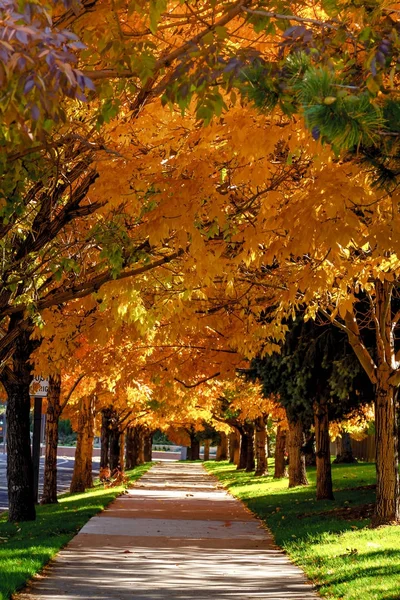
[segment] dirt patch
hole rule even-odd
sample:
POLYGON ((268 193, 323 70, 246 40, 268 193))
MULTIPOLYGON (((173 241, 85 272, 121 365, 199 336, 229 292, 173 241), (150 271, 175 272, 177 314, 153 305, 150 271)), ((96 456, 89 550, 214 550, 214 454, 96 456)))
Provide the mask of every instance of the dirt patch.
POLYGON ((310 513, 303 513, 297 516, 300 519, 311 517, 332 517, 336 519, 341 519, 351 521, 367 519, 371 518, 373 513, 374 507, 374 503, 369 503, 367 504, 361 505, 353 507, 344 507, 331 510, 327 511, 316 512, 310 513))

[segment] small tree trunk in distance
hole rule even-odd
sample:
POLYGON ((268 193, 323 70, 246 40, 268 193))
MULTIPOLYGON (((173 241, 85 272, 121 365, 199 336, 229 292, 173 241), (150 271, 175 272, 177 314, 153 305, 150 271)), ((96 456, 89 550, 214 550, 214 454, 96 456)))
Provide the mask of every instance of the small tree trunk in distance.
POLYGON ((126 431, 126 437, 125 460, 125 468, 128 470, 132 469, 135 465, 134 452, 133 427, 128 427, 126 431))
POLYGON ((151 462, 152 460, 152 441, 153 435, 151 431, 147 430, 144 436, 144 461, 147 462, 151 462))
MULTIPOLYGON (((29 360, 32 347, 28 332, 24 331, 18 336, 12 361, 13 365, 13 371, 4 370, 1 379, 7 394, 7 407, 6 411, 7 427, 7 473, 9 508, 8 517, 9 522, 35 521, 36 516, 33 487, 33 467, 30 444, 30 403, 29 388, 32 378, 29 360)), ((10 319, 10 328, 14 318, 10 319)))
POLYGON ((74 469, 70 489, 72 493, 85 491, 85 489, 93 486, 92 469, 92 459, 94 432, 94 394, 83 398, 80 403, 80 410, 78 418, 78 428, 77 443, 75 457, 74 469))
POLYGON ((204 442, 204 461, 208 461, 210 457, 210 450, 211 440, 209 439, 205 439, 204 442))
POLYGON ((248 472, 251 472, 255 470, 255 456, 254 439, 254 435, 255 429, 253 424, 245 424, 245 428, 247 431, 248 438, 247 451, 246 468, 244 469, 248 472))
POLYGON ((331 469, 330 450, 329 425, 328 406, 325 398, 320 398, 319 401, 315 401, 313 406, 316 448, 316 469, 317 473, 316 496, 317 500, 334 500, 331 469))
POLYGON ((241 437, 239 431, 235 429, 234 433, 235 439, 234 446, 233 459, 233 463, 237 466, 239 465, 240 457, 240 451, 241 437))
POLYGON ((109 455, 110 443, 110 433, 112 412, 111 408, 102 409, 101 436, 100 463, 100 470, 107 469, 110 467, 110 459, 109 455))
POLYGON ((305 440, 302 423, 299 421, 294 422, 289 420, 289 488, 297 486, 301 486, 308 485, 308 480, 307 480, 305 464, 305 458, 302 450, 305 440))
POLYGON ((278 479, 287 476, 287 472, 285 456, 286 446, 287 430, 283 429, 281 425, 278 425, 277 430, 276 438, 275 455, 275 463, 274 478, 278 479))
POLYGON ((303 453, 305 457, 305 462, 306 466, 316 466, 316 459, 315 446, 314 448, 315 442, 315 436, 313 433, 308 435, 308 436, 303 447, 303 453))
POLYGON ((234 444, 233 432, 232 432, 228 434, 228 448, 229 462, 233 464, 234 448, 233 442, 234 444))
POLYGON ((336 439, 337 450, 337 454, 335 460, 333 461, 335 464, 346 463, 354 463, 358 460, 354 457, 351 442, 351 438, 349 433, 343 431, 341 436, 336 439))
POLYGON ((228 441, 227 434, 224 432, 219 432, 220 438, 220 442, 217 447, 216 457, 216 461, 222 461, 227 460, 228 456, 228 441))
POLYGON ((138 426, 139 436, 139 464, 143 464, 145 462, 144 449, 144 430, 143 426, 138 426))
POLYGON ((58 373, 49 377, 49 386, 47 400, 46 425, 45 463, 43 493, 41 500, 41 504, 50 504, 57 503, 57 459, 59 419, 61 414, 61 403, 60 399, 61 393, 61 377, 58 373))
POLYGON ((119 444, 120 448, 119 461, 119 467, 121 471, 124 471, 125 467, 124 459, 125 445, 125 433, 121 431, 120 436, 119 444))
POLYGON ((243 426, 239 429, 241 439, 240 444, 240 449, 239 462, 236 469, 240 470, 245 469, 247 464, 247 460, 248 448, 249 442, 248 435, 243 426))
POLYGON ((262 476, 266 474, 268 470, 266 451, 266 430, 265 421, 264 417, 259 417, 255 420, 256 442, 256 467, 255 476, 262 476))

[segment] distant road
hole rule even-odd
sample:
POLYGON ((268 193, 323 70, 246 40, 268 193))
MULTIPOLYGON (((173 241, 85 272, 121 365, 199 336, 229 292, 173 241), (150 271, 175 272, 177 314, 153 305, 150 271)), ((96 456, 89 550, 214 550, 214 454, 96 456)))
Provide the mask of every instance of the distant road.
MULTIPOLYGON (((58 493, 68 491, 72 476, 74 465, 74 460, 70 458, 59 458, 57 462, 58 480, 58 493)), ((3 454, 0 454, 0 511, 7 510, 8 506, 7 484, 6 471, 6 462, 7 456, 3 454)), ((39 494, 39 498, 41 497, 43 486, 43 479, 44 459, 42 457, 40 467, 39 494)), ((94 467, 93 474, 98 475, 98 462, 94 462, 94 467)))

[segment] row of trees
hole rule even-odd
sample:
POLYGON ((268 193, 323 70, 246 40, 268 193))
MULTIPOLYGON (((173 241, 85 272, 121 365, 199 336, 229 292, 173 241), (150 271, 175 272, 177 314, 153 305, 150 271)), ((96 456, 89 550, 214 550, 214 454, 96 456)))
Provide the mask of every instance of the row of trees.
MULTIPOLYGON (((377 446, 377 498, 375 524, 400 520, 396 396, 400 380, 396 335, 398 324, 398 139, 400 131, 398 96, 399 23, 397 5, 384 1, 360 6, 339 1, 271 5, 268 10, 256 1, 186 3, 91 0, 73 3, 38 4, 8 1, 1 10, 4 72, 0 132, 2 148, 0 238, 2 249, 0 302, 2 381, 7 394, 10 520, 34 519, 29 441, 29 386, 34 369, 66 382, 64 397, 84 416, 98 397, 109 407, 111 396, 134 413, 154 409, 161 420, 194 424, 215 397, 214 379, 228 380, 250 360, 285 348, 299 313, 306 319, 322 318, 342 331, 371 385, 342 378, 346 369, 357 374, 359 367, 324 348, 326 362, 346 361, 336 374, 319 362, 319 345, 305 331, 297 353, 289 351, 295 369, 324 372, 317 388, 298 380, 293 395, 313 399, 315 428, 324 421, 328 403, 343 403, 343 415, 355 395, 374 388, 377 446), (191 397, 200 382, 211 388, 197 404, 191 397)), ((263 386, 283 398, 288 391, 262 376, 263 386)))

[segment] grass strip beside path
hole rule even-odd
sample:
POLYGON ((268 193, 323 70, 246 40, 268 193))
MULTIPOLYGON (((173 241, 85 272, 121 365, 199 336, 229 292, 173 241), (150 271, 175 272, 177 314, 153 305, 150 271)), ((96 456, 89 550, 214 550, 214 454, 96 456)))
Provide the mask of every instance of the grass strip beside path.
POLYGON ((394 525, 371 530, 369 515, 374 501, 375 465, 362 463, 351 465, 333 465, 333 474, 335 501, 315 501, 315 468, 307 469, 311 486, 288 489, 287 479, 275 480, 271 477, 256 478, 252 473, 246 473, 225 462, 208 462, 205 466, 210 473, 214 474, 233 495, 239 498, 257 515, 265 521, 275 538, 276 543, 286 551, 291 559, 304 570, 308 577, 316 586, 322 597, 338 600, 400 600, 400 527, 394 525))
POLYGON ((103 484, 99 484, 83 493, 71 494, 67 493, 60 496, 58 504, 41 506, 37 506, 37 518, 35 522, 12 523, 7 522, 7 513, 0 515, 0 600, 8 600, 13 593, 22 587, 36 574, 40 571, 59 550, 69 542, 90 518, 100 512, 106 507, 132 483, 138 479, 151 467, 153 463, 147 463, 125 473, 130 478, 127 486, 121 485, 117 487, 105 488, 103 484))

